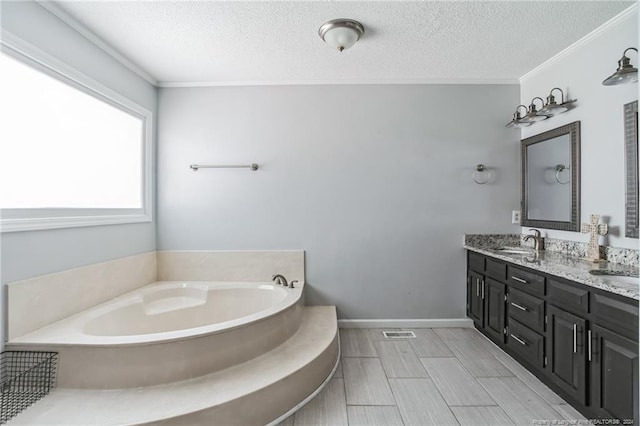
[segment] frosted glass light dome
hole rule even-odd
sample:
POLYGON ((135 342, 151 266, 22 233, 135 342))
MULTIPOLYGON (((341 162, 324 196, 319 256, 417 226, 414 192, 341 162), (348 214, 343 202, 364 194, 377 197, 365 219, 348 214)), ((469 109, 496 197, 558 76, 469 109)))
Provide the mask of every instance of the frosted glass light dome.
POLYGON ((334 19, 323 24, 318 31, 320 37, 330 46, 342 52, 342 51, 350 48, 357 42, 364 33, 364 27, 359 22, 349 19, 334 19))

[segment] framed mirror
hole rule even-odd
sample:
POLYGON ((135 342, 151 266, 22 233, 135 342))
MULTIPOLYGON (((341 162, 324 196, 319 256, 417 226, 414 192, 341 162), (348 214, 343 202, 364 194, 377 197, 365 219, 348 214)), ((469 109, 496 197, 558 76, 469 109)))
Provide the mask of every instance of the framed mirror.
POLYGON ((580 122, 577 121, 549 131, 521 140, 522 173, 521 182, 521 192, 522 226, 579 232, 580 221, 580 122))
POLYGON ((625 236, 629 238, 638 238, 638 225, 639 221, 638 202, 639 189, 638 180, 638 100, 624 105, 624 112, 625 146, 626 185, 626 198, 625 209, 626 213, 625 236))

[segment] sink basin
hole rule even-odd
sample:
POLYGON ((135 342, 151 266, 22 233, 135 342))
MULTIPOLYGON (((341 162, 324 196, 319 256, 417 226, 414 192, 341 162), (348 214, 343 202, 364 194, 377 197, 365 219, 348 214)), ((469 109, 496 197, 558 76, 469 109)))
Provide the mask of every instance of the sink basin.
POLYGON ((492 250, 496 252, 508 254, 532 254, 533 252, 534 251, 526 248, 516 247, 499 247, 497 248, 493 248, 492 250))
POLYGON ((632 275, 632 277, 624 272, 619 271, 603 270, 596 269, 588 271, 591 275, 602 276, 611 280, 627 284, 631 284, 640 285, 640 277, 632 275))

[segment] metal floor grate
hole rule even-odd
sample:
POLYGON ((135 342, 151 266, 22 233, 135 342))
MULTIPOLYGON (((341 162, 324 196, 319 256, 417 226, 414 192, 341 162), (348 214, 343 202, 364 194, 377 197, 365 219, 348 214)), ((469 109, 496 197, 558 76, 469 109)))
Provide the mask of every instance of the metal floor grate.
POLYGON ((416 338, 415 332, 411 331, 383 331, 382 333, 386 339, 401 339, 412 338, 416 338))

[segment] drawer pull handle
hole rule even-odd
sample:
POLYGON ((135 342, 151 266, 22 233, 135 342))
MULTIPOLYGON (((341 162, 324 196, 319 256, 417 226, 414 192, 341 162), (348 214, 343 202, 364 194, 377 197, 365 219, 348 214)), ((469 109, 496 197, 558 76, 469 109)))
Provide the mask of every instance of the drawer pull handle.
POLYGON ((577 324, 573 324, 573 353, 577 353, 577 324))
POLYGON ((484 301, 485 297, 485 282, 483 278, 482 283, 482 298, 484 301))
POLYGON ((528 344, 526 341, 518 337, 513 334, 510 334, 510 338, 511 337, 518 342, 525 346, 529 345, 528 344))
POLYGON ((588 361, 591 362, 592 360, 592 343, 591 338, 592 340, 592 334, 591 330, 589 330, 587 331, 588 337, 588 361))
POLYGON ((523 311, 528 311, 528 308, 521 305, 517 304, 513 302, 512 301, 511 305, 523 311))
POLYGON ((479 297, 479 278, 476 278, 476 297, 479 297))
POLYGON ((510 277, 514 280, 524 284, 528 284, 529 283, 525 280, 514 276, 510 277))

